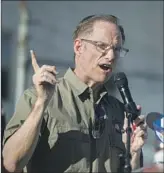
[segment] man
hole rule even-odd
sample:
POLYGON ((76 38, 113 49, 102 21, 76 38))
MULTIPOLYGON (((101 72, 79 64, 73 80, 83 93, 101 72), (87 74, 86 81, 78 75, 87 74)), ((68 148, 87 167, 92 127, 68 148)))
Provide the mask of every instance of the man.
MULTIPOLYGON (((21 172, 25 166, 28 172, 33 173, 48 173, 53 172, 57 173, 68 172, 117 172, 121 166, 118 155, 125 153, 126 147, 125 133, 122 135, 122 129, 126 127, 123 104, 113 97, 109 95, 106 84, 112 72, 112 69, 123 48, 123 35, 121 35, 120 28, 116 17, 108 15, 102 15, 98 16, 94 15, 86 18, 80 22, 75 31, 73 36, 74 42, 75 64, 75 69, 69 68, 63 78, 57 80, 56 77, 57 72, 55 66, 50 66, 46 65, 39 67, 37 63, 35 54, 31 50, 32 63, 35 73, 33 76, 34 87, 25 91, 18 104, 14 115, 7 126, 5 133, 3 154, 4 160, 4 165, 7 170, 13 172, 21 172)), ((132 169, 138 168, 141 149, 145 141, 146 135, 145 126, 143 125, 136 128, 134 135, 134 139, 131 147, 132 161, 131 159, 132 169)), ((140 120, 136 120, 137 124, 140 120)))

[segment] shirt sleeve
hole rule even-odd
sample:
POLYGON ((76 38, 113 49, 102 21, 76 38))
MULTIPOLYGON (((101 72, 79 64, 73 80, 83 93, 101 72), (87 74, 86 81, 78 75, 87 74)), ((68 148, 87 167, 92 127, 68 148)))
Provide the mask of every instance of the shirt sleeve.
POLYGON ((24 92, 20 98, 16 106, 15 112, 14 113, 7 125, 4 132, 3 142, 3 146, 9 138, 18 130, 27 118, 32 109, 32 105, 35 103, 36 99, 36 95, 34 90, 32 89, 28 89, 24 91, 24 92))

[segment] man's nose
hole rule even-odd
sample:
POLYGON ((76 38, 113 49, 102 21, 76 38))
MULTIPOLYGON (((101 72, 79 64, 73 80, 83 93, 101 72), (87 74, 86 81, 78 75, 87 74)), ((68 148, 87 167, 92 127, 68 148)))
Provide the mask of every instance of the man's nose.
POLYGON ((113 49, 112 48, 108 50, 104 53, 104 57, 110 61, 113 61, 115 58, 115 54, 113 49))

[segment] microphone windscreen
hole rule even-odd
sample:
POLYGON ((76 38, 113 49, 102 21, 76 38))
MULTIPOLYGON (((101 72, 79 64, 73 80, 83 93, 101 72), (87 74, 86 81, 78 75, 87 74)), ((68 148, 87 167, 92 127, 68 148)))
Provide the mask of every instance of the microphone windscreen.
POLYGON ((157 112, 152 112, 148 114, 146 118, 146 122, 149 128, 152 128, 150 129, 154 130, 153 123, 157 120, 162 118, 163 116, 163 115, 157 112))

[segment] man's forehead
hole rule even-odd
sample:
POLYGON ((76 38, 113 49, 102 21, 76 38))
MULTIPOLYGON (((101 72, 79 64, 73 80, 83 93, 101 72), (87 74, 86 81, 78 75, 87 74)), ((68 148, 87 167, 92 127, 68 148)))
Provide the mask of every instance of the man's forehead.
POLYGON ((121 32, 120 32, 119 28, 116 24, 104 21, 98 21, 100 22, 96 22, 93 27, 93 36, 101 37, 103 39, 113 39, 117 41, 118 42, 122 42, 121 32))
POLYGON ((118 27, 119 26, 111 22, 103 21, 98 21, 94 23, 93 28, 94 31, 99 30, 104 30, 112 32, 115 34, 118 34, 119 36, 120 31, 118 27))

